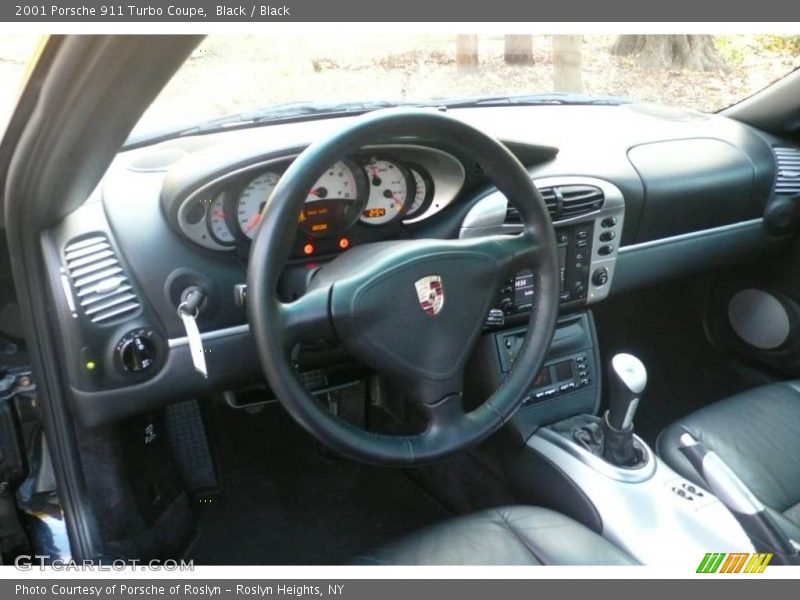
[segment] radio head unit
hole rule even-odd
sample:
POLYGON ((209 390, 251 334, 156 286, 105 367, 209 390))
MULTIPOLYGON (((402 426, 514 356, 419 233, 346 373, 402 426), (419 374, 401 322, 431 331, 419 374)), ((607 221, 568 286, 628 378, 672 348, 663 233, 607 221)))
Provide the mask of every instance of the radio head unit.
MULTIPOLYGON (((585 302, 588 293, 594 232, 594 221, 558 227, 556 231, 558 246, 560 273, 560 303, 573 302, 577 304, 585 302)), ((513 279, 506 281, 501 287, 487 317, 486 326, 498 326, 504 324, 506 317, 530 311, 535 295, 535 275, 529 268, 518 272, 513 279)))

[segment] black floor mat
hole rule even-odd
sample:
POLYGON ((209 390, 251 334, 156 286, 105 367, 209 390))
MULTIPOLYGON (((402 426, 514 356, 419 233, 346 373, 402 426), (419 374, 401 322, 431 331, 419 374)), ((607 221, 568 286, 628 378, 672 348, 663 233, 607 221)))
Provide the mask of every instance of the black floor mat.
POLYGON ((208 407, 207 417, 220 468, 223 492, 201 504, 201 533, 192 555, 197 564, 322 564, 341 563, 375 546, 448 517, 448 513, 400 470, 371 467, 344 460, 324 458, 317 450, 315 441, 297 426, 279 405, 269 405, 260 413, 253 415, 219 406, 208 407))
MULTIPOLYGON (((652 446, 662 429, 679 418, 703 406, 768 381, 763 374, 745 368, 734 358, 719 351, 707 338, 703 322, 706 293, 711 282, 710 275, 702 275, 643 290, 603 302, 594 309, 604 377, 610 360, 617 352, 628 352, 641 359, 648 371, 648 384, 635 418, 636 432, 652 446)), ((608 387, 604 385, 604 411, 608 387)))

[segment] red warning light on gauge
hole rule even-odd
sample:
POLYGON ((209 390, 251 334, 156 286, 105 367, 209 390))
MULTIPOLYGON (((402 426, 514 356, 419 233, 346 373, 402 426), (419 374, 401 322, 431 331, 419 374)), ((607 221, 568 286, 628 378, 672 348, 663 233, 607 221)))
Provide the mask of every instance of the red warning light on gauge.
POLYGON ((303 249, 303 253, 306 255, 311 255, 314 253, 315 249, 314 245, 310 243, 308 243, 304 245, 303 249))
POLYGON ((343 250, 349 248, 350 244, 349 238, 343 237, 339 240, 339 247, 343 250))

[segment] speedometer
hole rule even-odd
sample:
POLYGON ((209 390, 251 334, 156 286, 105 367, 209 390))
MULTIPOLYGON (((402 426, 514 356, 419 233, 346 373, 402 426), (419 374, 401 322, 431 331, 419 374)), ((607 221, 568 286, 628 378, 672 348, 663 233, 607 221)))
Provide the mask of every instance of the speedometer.
POLYGON ((277 183, 280 176, 273 172, 266 172, 251 180, 242 191, 237 202, 237 219, 241 232, 250 239, 254 238, 261 218, 262 211, 277 183))
POLYGON ((415 192, 415 186, 414 181, 407 169, 398 162, 387 158, 371 157, 364 166, 369 186, 369 194, 367 203, 361 215, 361 221, 366 224, 373 225, 380 225, 388 223, 405 213, 415 192))
POLYGON ((363 205, 366 183, 364 175, 356 166, 347 159, 336 163, 322 174, 309 192, 302 210, 298 218, 298 225, 302 231, 312 236, 322 238, 338 235, 347 229, 357 221, 363 205))

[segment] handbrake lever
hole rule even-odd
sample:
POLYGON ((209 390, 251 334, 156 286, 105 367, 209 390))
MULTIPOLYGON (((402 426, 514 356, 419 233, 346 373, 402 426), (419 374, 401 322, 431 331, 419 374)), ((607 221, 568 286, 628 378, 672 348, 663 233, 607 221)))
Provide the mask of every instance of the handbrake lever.
POLYGON ((708 488, 732 513, 749 537, 758 552, 770 552, 774 554, 774 563, 796 565, 800 564, 800 546, 782 531, 760 501, 753 494, 745 484, 728 466, 721 457, 687 432, 680 436, 680 450, 706 484, 708 488))

